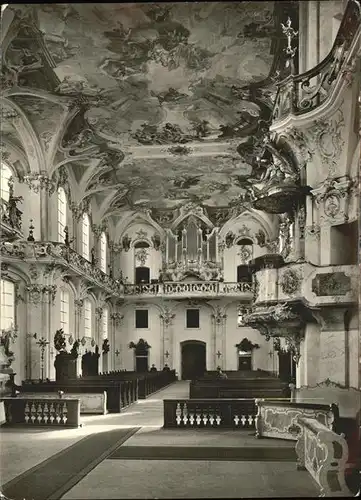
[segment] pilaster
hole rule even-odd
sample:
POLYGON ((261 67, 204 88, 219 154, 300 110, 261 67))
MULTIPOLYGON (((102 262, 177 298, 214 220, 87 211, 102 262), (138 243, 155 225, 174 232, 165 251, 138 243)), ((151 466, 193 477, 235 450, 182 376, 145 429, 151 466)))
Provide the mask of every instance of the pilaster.
POLYGON ((226 320, 227 316, 223 310, 220 306, 216 306, 213 315, 212 313, 213 327, 213 362, 214 366, 210 369, 216 370, 217 366, 221 366, 222 370, 226 365, 225 353, 226 351, 225 338, 226 320))
POLYGON ((173 321, 176 315, 172 313, 170 308, 167 305, 164 310, 160 315, 162 328, 161 339, 161 354, 160 358, 161 364, 160 368, 161 370, 166 363, 172 370, 174 367, 174 342, 173 321))
POLYGON ((325 308, 313 313, 320 325, 319 383, 328 379, 335 383, 345 387, 349 387, 349 362, 348 333, 345 322, 346 320, 347 307, 333 307, 325 308))
POLYGON ((107 362, 107 370, 111 370, 117 365, 123 366, 123 354, 120 345, 116 345, 116 339, 121 336, 120 328, 124 315, 118 311, 114 311, 110 316, 111 321, 110 336, 110 350, 106 358, 104 355, 104 361, 107 362), (119 354, 116 361, 115 356, 116 358, 115 351, 117 350, 119 351, 119 354))

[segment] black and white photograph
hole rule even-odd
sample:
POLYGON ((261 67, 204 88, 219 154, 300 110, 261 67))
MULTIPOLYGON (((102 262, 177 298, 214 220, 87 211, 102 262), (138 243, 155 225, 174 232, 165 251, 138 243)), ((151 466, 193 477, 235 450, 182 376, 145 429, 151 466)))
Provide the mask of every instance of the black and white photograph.
POLYGON ((30 3, 1 3, 0 170, 0 500, 211 499, 361 497, 361 385, 360 286, 361 0, 242 1, 30 3))

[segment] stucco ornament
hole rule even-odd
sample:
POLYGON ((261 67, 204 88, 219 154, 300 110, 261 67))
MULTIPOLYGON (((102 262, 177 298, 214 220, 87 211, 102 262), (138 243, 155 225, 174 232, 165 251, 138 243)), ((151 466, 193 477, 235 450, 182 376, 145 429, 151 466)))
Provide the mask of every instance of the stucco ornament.
POLYGON ((169 326, 173 323, 172 322, 176 315, 173 313, 171 311, 168 307, 166 307, 163 313, 160 314, 160 318, 162 319, 165 326, 169 326))
POLYGON ((333 217, 339 213, 340 209, 340 201, 338 196, 334 194, 331 194, 325 199, 324 204, 324 210, 325 214, 329 217, 333 217))
POLYGON ((280 281, 280 285, 283 293, 287 295, 291 295, 294 294, 300 290, 301 278, 299 274, 296 271, 292 270, 288 270, 286 271, 285 271, 280 281))

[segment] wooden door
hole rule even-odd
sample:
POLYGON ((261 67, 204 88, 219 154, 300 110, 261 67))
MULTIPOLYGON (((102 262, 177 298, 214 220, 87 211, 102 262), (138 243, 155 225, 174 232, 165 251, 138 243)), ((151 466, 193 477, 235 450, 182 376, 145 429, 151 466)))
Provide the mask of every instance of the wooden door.
POLYGON ((238 362, 238 370, 241 371, 251 371, 252 369, 252 356, 251 354, 249 355, 239 355, 238 362))
POLYGON ((183 380, 193 380, 198 378, 202 376, 206 370, 206 344, 198 341, 199 342, 188 342, 182 343, 181 348, 181 371, 183 380))

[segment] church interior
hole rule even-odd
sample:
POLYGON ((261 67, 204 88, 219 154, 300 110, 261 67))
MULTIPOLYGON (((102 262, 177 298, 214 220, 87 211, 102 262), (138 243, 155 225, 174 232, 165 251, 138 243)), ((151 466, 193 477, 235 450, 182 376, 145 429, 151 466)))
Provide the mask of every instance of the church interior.
POLYGON ((359 192, 361 81, 361 0, 223 2, 11 4, 1 6, 1 153, 0 252, 1 266, 0 425, 0 496, 6 500, 178 498, 244 498, 361 496, 361 341, 359 329, 359 192))

